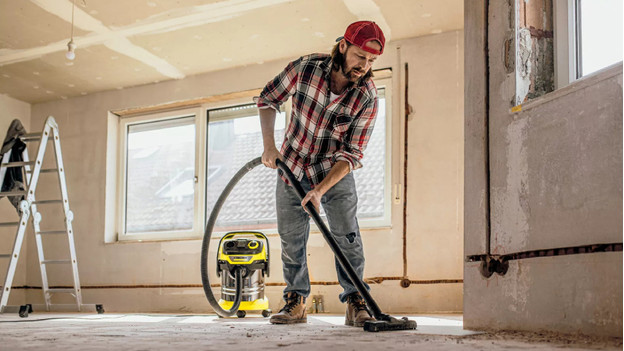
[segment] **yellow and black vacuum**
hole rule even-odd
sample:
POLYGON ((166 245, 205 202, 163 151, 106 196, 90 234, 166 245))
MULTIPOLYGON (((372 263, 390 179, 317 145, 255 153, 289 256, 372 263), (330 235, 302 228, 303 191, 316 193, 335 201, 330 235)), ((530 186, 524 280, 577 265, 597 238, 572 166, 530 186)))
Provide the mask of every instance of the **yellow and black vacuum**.
POLYGON ((269 275, 269 243, 267 238, 263 233, 255 231, 239 231, 228 233, 222 237, 219 243, 217 255, 217 276, 221 276, 221 298, 218 302, 220 307, 225 310, 231 310, 235 302, 237 295, 236 277, 238 271, 242 271, 242 286, 240 292, 240 304, 236 313, 237 317, 242 318, 246 316, 247 311, 260 311, 263 317, 268 317, 271 313, 268 300, 264 294, 264 277, 269 275))

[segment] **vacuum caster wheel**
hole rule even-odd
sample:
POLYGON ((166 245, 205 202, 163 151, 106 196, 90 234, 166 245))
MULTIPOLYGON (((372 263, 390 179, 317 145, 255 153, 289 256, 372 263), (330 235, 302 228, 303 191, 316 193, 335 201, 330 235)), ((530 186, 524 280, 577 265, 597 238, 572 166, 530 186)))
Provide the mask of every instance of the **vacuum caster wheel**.
POLYGON ((244 311, 239 310, 239 311, 236 312, 237 317, 240 318, 244 318, 246 316, 246 312, 244 311))
POLYGON ((30 315, 28 314, 33 312, 31 304, 28 304, 20 306, 19 312, 18 313, 21 318, 25 318, 29 316, 30 315))
POLYGON ((97 304, 96 307, 96 312, 99 314, 104 314, 105 310, 104 311, 103 305, 99 304, 97 304))
POLYGON ((262 316, 266 318, 270 316, 272 312, 270 309, 266 309, 268 310, 263 310, 262 312, 262 316))

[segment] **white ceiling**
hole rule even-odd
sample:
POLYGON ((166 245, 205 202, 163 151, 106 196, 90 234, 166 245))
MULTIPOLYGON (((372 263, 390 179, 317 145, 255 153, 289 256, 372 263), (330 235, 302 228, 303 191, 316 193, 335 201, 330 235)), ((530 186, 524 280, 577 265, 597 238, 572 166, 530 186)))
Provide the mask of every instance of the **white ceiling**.
POLYGON ((362 19, 374 20, 380 25, 389 41, 456 30, 463 28, 463 0, 75 0, 74 25, 74 41, 77 45, 75 61, 66 60, 65 54, 71 34, 72 0, 0 0, 0 93, 30 103, 35 103, 174 79, 233 67, 262 64, 267 61, 294 57, 314 52, 328 52, 349 23, 362 19))

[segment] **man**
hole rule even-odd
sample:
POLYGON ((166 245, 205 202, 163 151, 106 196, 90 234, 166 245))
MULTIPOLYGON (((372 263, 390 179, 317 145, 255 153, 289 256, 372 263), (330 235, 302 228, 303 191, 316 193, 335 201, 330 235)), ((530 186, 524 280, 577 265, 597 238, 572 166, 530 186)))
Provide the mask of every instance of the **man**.
MULTIPOLYGON (((274 324, 307 323, 305 299, 311 293, 306 258, 306 248, 309 232, 309 217, 304 208, 309 201, 317 210, 322 203, 332 233, 350 263, 362 279, 364 268, 363 248, 356 216, 357 196, 352 171, 363 166, 360 162, 374 126, 378 105, 377 92, 372 79, 372 65, 376 58, 383 53, 385 38, 381 30, 373 21, 358 21, 348 26, 343 37, 339 37, 331 55, 317 54, 302 57, 290 63, 280 74, 267 84, 256 101, 260 114, 264 148, 262 161, 265 166, 275 169, 278 157, 289 167, 307 192, 307 196, 301 202, 282 176, 278 177, 276 193, 278 230, 281 240, 284 279, 287 285, 284 291, 285 306, 269 320, 274 324), (273 133, 276 113, 280 105, 292 96, 292 115, 280 152, 276 147, 273 133)), ((347 302, 346 325, 362 326, 366 320, 372 320, 364 301, 340 265, 336 260, 338 280, 344 290, 339 297, 341 302, 347 302)))

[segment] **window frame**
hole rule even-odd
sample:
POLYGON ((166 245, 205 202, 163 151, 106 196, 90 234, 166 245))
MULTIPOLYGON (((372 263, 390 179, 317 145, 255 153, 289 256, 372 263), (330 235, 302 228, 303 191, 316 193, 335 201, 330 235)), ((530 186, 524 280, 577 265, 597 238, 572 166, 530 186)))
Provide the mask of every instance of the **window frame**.
POLYGON ((615 65, 622 64, 622 61, 617 62, 590 73, 583 73, 583 59, 582 50, 583 46, 582 37, 582 23, 581 0, 553 0, 554 32, 554 49, 555 71, 555 90, 565 87, 579 80, 604 70, 615 65))
MULTIPOLYGON (((246 96, 214 102, 208 102, 189 107, 172 110, 151 112, 141 114, 119 117, 117 126, 118 130, 117 153, 118 157, 117 170, 116 233, 116 240, 120 242, 167 241, 202 239, 208 215, 206 211, 206 189, 208 148, 208 111, 218 109, 251 104, 251 96, 246 96), (193 227, 189 230, 150 231, 130 234, 126 233, 127 165, 128 128, 133 125, 170 120, 194 115, 195 133, 195 182, 193 227)), ((373 229, 390 228, 392 224, 392 155, 393 149, 391 137, 392 133, 393 81, 391 72, 379 71, 380 78, 373 78, 378 89, 385 89, 386 108, 385 123, 385 149, 384 210, 383 218, 358 220, 361 229, 373 229)), ((288 128, 292 107, 290 98, 284 105, 286 118, 284 129, 288 128)), ((268 234, 277 234, 277 228, 262 231, 268 234)), ((318 228, 312 223, 311 231, 318 232, 318 228)))
POLYGON ((581 78, 580 69, 581 65, 580 44, 580 20, 578 13, 579 0, 553 0, 554 26, 554 47, 555 73, 555 90, 562 88, 581 78))
MULTIPOLYGON (((370 219, 358 219, 359 226, 363 229, 374 229, 387 228, 391 227, 392 213, 392 150, 392 104, 393 100, 392 89, 393 85, 392 76, 388 77, 373 78, 377 90, 384 89, 384 94, 386 102, 385 119, 385 156, 384 179, 384 215, 382 218, 370 219)), ((364 162, 366 162, 366 149, 364 152, 364 162)), ((367 167, 365 163, 363 167, 367 167)))
POLYGON ((151 241, 164 240, 171 240, 195 238, 200 236, 203 223, 200 222, 197 213, 202 196, 198 189, 198 185, 203 172, 198 172, 202 160, 199 140, 201 140, 201 135, 204 131, 199 128, 199 124, 202 118, 200 109, 196 108, 188 108, 184 109, 152 113, 141 115, 121 118, 119 119, 118 180, 117 229, 117 241, 140 241, 147 240, 151 241), (127 233, 126 230, 127 199, 128 135, 129 128, 134 125, 138 125, 148 123, 156 123, 186 117, 193 117, 195 128, 195 180, 194 185, 195 189, 193 197, 194 211, 192 228, 188 230, 149 231, 137 233, 127 233))

